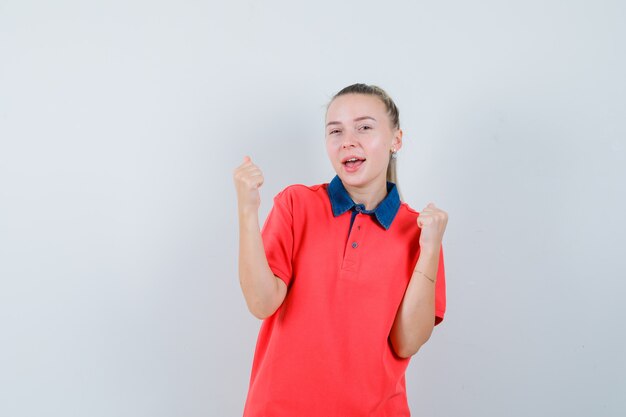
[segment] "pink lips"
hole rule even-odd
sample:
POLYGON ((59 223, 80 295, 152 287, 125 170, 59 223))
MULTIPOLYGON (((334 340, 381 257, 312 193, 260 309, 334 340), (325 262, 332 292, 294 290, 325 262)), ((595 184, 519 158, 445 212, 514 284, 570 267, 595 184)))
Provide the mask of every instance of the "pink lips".
POLYGON ((345 171, 350 173, 355 172, 356 172, 365 161, 365 158, 364 158, 357 156, 350 156, 343 158, 342 163, 344 165, 345 171))

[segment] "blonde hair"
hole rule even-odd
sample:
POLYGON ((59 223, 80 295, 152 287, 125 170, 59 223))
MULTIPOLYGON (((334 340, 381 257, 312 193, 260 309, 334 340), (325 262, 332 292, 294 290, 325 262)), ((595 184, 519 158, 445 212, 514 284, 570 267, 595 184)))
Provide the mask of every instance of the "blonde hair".
MULTIPOLYGON (((396 129, 400 129, 399 115, 399 111, 393 100, 391 98, 383 89, 375 85, 369 85, 361 83, 357 83, 346 87, 341 90, 333 96, 327 107, 328 108, 334 99, 340 96, 348 94, 361 94, 374 96, 380 99, 385 106, 391 122, 392 127, 396 129)), ((390 152, 389 162, 386 175, 387 181, 395 183, 397 186, 397 165, 396 160, 390 152)))

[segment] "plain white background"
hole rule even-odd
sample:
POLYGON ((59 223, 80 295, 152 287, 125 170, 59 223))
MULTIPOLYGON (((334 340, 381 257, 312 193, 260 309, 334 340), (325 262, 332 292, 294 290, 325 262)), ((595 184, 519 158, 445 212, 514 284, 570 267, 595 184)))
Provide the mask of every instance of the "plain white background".
POLYGON ((626 337, 624 333, 626 262, 624 181, 626 177, 626 8, 621 1, 314 1, 21 1, 0 0, 0 416, 241 416, 259 324, 247 310, 238 284, 236 204, 231 172, 247 153, 265 170, 261 215, 264 220, 276 192, 291 183, 315 184, 329 181, 334 174, 325 154, 323 126, 324 107, 336 90, 358 81, 385 87, 399 105, 406 142, 399 156, 400 187, 405 200, 419 211, 431 200, 450 213, 445 239, 448 303, 446 318, 406 371, 409 400, 414 416, 622 416, 626 410, 626 337))

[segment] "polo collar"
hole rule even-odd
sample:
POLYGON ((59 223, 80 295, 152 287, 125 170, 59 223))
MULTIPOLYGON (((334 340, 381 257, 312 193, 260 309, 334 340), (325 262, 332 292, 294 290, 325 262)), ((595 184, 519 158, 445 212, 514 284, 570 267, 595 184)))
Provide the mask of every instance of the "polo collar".
POLYGON ((374 210, 365 210, 363 204, 356 204, 351 198, 344 186, 339 177, 335 176, 328 186, 328 193, 333 214, 336 217, 354 208, 358 211, 367 214, 373 214, 376 218, 379 224, 386 230, 390 227, 400 207, 401 203, 396 185, 391 182, 387 182, 387 195, 374 210))

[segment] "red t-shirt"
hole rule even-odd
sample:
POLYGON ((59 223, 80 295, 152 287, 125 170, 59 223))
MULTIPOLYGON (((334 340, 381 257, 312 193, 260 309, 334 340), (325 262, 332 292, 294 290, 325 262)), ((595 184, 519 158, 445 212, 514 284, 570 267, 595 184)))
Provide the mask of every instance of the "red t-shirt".
MULTIPOLYGON (((263 321, 257 341, 244 417, 319 417, 410 416, 405 385, 405 371, 410 360, 396 356, 388 337, 398 309, 419 257, 419 231, 416 221, 419 214, 404 203, 400 203, 395 186, 379 207, 397 212, 379 216, 349 210, 334 216, 328 191, 329 183, 310 187, 299 185, 289 186, 275 197, 273 207, 263 227, 262 236, 267 257, 271 270, 288 285, 287 294, 282 304, 274 314, 263 321), (390 219, 387 229, 381 224, 390 219)), ((443 320, 446 302, 443 256, 441 252, 435 291, 436 325, 443 320)), ((331 185, 336 190, 345 201, 347 193, 336 176, 331 185)))

